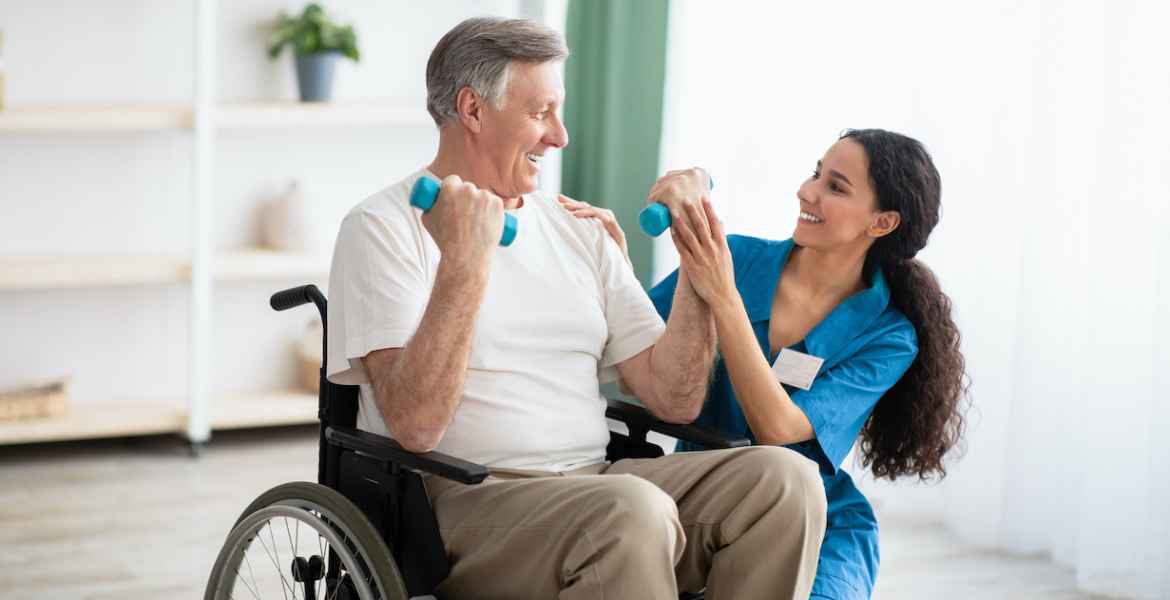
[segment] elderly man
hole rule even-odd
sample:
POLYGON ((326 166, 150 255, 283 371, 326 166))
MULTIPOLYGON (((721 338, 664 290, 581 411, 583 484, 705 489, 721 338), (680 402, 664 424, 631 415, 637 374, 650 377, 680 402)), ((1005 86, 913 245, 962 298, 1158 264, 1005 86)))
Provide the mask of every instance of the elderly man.
POLYGON ((438 153, 429 165, 360 203, 344 218, 337 241, 330 280, 328 377, 336 383, 362 384, 358 427, 393 438, 410 451, 437 450, 489 466, 493 476, 477 487, 429 477, 427 487, 453 567, 438 593, 451 598, 677 598, 679 591, 707 590, 710 600, 806 597, 814 575, 825 516, 825 499, 814 463, 787 449, 766 446, 606 463, 607 425, 598 383, 619 377, 656 417, 675 423, 691 422, 701 410, 714 353, 714 328, 710 312, 687 284, 679 283, 669 323, 663 324, 616 245, 596 222, 577 219, 535 187, 545 153, 570 141, 557 113, 564 96, 557 67, 568 53, 560 34, 529 21, 482 18, 463 21, 440 40, 427 64, 428 109, 439 128, 438 153), (423 175, 443 181, 435 207, 425 215, 408 203, 411 186, 423 175), (511 247, 498 247, 505 210, 517 216, 520 231, 511 247))

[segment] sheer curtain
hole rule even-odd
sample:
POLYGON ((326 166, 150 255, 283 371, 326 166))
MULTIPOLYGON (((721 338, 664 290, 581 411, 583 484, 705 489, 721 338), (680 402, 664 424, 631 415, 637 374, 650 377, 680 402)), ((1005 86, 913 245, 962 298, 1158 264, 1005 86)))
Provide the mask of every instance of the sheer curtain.
MULTIPOLYGON (((1065 2, 893 3, 847 2, 800 5, 674 0, 671 10, 662 169, 698 164, 712 169, 717 183, 713 201, 730 231, 779 238, 790 235, 797 215, 795 191, 839 131, 847 127, 882 127, 915 136, 930 148, 943 177, 943 220, 921 258, 933 268, 955 303, 973 388, 966 452, 939 485, 861 481, 880 513, 940 521, 967 542, 1015 553, 1044 555, 1074 571, 1083 590, 1145 598, 1170 598, 1170 273, 1170 44, 1162 30, 1170 11, 1160 2, 1065 2)), ((657 241, 657 277, 678 265, 669 240, 657 241)))

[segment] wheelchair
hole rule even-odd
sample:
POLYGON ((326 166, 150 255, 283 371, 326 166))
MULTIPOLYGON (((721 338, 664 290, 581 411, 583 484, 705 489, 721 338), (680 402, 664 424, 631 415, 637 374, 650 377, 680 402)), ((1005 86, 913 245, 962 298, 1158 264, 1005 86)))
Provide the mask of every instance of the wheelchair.
MULTIPOLYGON (((287 482, 259 495, 244 511, 233 526, 214 563, 205 592, 205 600, 227 600, 233 598, 317 598, 355 600, 400 600, 433 596, 435 589, 449 573, 449 562, 420 472, 468 484, 480 484, 490 473, 486 467, 437 452, 411 453, 389 438, 355 429, 359 387, 328 382, 323 364, 319 377, 319 419, 318 482, 287 482)), ((607 401, 606 417, 625 424, 629 432, 611 431, 606 460, 662 457, 662 449, 645 438, 650 430, 715 449, 747 446, 750 441, 696 426, 664 423, 634 404, 612 399, 607 401)), ((325 330, 322 356, 327 356, 327 298, 312 284, 276 292, 269 301, 278 312, 312 302, 317 306, 325 330)), ((683 594, 680 599, 701 600, 703 594, 683 594)))

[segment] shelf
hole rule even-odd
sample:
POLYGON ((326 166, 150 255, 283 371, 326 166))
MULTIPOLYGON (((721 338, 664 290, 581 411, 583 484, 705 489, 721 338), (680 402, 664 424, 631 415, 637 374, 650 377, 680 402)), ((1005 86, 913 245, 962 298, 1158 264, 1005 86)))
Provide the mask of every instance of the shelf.
POLYGON ((318 397, 308 392, 291 390, 266 393, 223 395, 212 398, 210 409, 210 425, 213 430, 221 430, 258 427, 307 424, 317 423, 318 397))
POLYGON ((396 125, 407 126, 425 126, 434 124, 424 108, 404 106, 401 102, 375 102, 371 101, 326 103, 305 103, 288 101, 284 102, 266 102, 227 104, 220 107, 217 117, 218 126, 223 129, 233 130, 262 129, 278 129, 308 127, 330 127, 347 126, 351 127, 396 125))
MULTIPOLYGON (((232 103, 219 106, 213 117, 217 128, 227 130, 253 130, 270 129, 383 126, 428 126, 434 123, 423 108, 406 106, 399 102, 356 101, 351 102, 308 103, 287 101, 232 103)), ((0 111, 0 133, 109 132, 191 130, 194 122, 193 109, 189 106, 34 106, 10 108, 0 111)))
MULTIPOLYGON (((188 282, 191 278, 190 261, 183 257, 110 256, 106 257, 37 257, 0 259, 0 290, 31 290, 88 288, 188 282)), ((328 277, 331 259, 329 255, 250 249, 219 252, 215 257, 215 279, 219 281, 260 281, 284 279, 323 279, 328 277)))
MULTIPOLYGON (((176 404, 159 401, 138 401, 134 402, 104 402, 71 407, 69 414, 56 417, 7 421, 0 421, 0 446, 5 445, 179 433, 186 429, 187 411, 176 404)), ((279 391, 268 393, 226 395, 213 398, 211 408, 211 427, 217 430, 317 423, 318 397, 310 393, 298 391, 279 391)))
POLYGON ((187 260, 177 257, 123 256, 104 257, 48 257, 6 258, 0 259, 0 290, 61 289, 184 282, 188 276, 187 260))
POLYGON ((187 130, 192 128, 193 120, 191 108, 181 106, 55 106, 42 107, 8 108, 0 112, 0 133, 102 132, 115 132, 187 130))
POLYGON ((185 411, 175 405, 159 402, 138 401, 134 402, 103 402, 97 405, 72 406, 68 414, 58 417, 9 421, 0 421, 0 445, 148 435, 180 432, 185 425, 185 411))
POLYGON ((331 260, 329 255, 253 249, 223 251, 216 255, 215 278, 221 281, 255 281, 279 279, 323 279, 328 277, 331 260))

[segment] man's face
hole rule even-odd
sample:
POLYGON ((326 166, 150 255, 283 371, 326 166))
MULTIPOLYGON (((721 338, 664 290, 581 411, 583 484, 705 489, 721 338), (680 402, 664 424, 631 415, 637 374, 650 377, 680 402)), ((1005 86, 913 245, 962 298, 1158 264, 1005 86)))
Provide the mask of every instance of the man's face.
POLYGON ((536 63, 513 62, 510 66, 509 78, 502 106, 498 110, 489 104, 484 109, 483 127, 479 137, 484 158, 490 165, 491 181, 482 182, 502 198, 514 198, 535 190, 544 155, 549 148, 564 148, 570 139, 557 113, 565 95, 557 62, 536 63))

